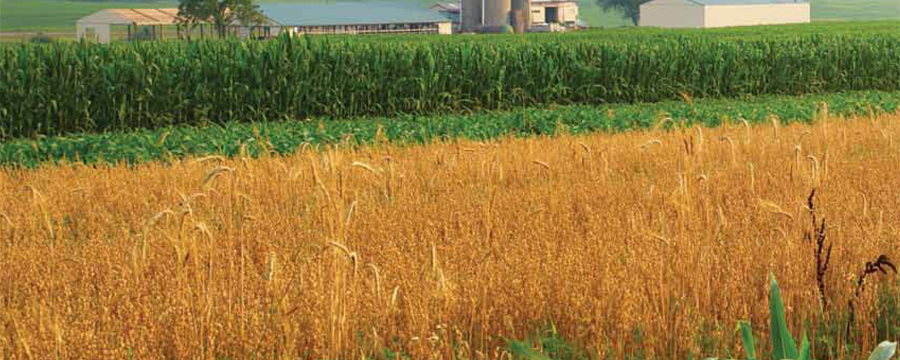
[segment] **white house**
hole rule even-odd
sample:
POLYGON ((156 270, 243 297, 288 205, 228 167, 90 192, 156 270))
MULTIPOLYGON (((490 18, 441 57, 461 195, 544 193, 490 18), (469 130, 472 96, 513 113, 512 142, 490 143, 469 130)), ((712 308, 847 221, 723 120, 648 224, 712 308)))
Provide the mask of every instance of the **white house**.
POLYGON ((802 0, 653 0, 640 5, 640 26, 651 26, 667 28, 704 28, 780 24, 810 23, 810 3, 802 0))

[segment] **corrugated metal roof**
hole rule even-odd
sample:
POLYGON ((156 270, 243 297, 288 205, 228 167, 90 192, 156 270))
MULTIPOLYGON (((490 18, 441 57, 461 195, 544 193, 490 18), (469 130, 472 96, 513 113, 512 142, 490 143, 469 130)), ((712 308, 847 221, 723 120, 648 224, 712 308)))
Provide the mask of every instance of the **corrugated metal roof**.
POLYGON ((265 16, 277 23, 287 26, 316 26, 339 25, 364 25, 410 23, 424 23, 447 22, 447 18, 436 11, 423 8, 419 5, 414 3, 372 2, 336 2, 324 4, 268 3, 260 4, 260 9, 265 16))
POLYGON ((131 24, 144 25, 169 25, 178 22, 178 9, 174 8, 166 8, 164 9, 106 9, 87 16, 80 19, 79 22, 88 23, 118 25, 127 25, 131 24))
POLYGON ((438 3, 430 7, 430 9, 441 11, 457 12, 460 11, 460 5, 457 3, 438 3))
POLYGON ((807 3, 807 1, 783 0, 688 0, 694 3, 701 5, 715 6, 716 5, 751 5, 774 4, 780 4, 807 3))

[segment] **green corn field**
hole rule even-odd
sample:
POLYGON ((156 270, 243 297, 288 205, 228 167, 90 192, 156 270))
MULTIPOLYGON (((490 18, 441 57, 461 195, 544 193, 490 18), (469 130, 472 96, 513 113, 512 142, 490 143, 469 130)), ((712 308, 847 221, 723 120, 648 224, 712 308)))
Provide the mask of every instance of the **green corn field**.
POLYGON ((525 42, 425 42, 407 43, 348 40, 340 38, 285 38, 262 42, 178 42, 105 45, 78 43, 40 45, 20 44, 0 47, 0 139, 75 132, 155 128, 172 125, 316 118, 342 118, 404 114, 439 114, 557 104, 633 103, 696 98, 730 98, 748 95, 791 95, 860 90, 897 91, 900 87, 900 42, 896 36, 878 33, 849 35, 835 34, 784 36, 761 39, 717 38, 677 33, 669 37, 627 38, 620 41, 562 41, 557 38, 525 42))
POLYGON ((512 137, 571 135, 585 135, 597 132, 613 133, 661 127, 689 127, 696 124, 711 128, 726 124, 739 124, 744 120, 751 124, 768 123, 774 118, 784 126, 794 122, 813 122, 827 115, 832 117, 879 116, 900 111, 900 92, 855 92, 804 96, 765 96, 736 100, 704 99, 689 103, 675 101, 652 104, 597 106, 561 106, 550 109, 529 108, 471 114, 354 119, 327 121, 235 122, 209 126, 172 126, 149 130, 51 136, 38 139, 14 139, 0 144, 0 167, 18 167, 31 168, 62 161, 92 164, 140 163, 212 155, 236 156, 291 155, 306 145, 321 146, 341 144, 357 146, 385 142, 409 145, 425 145, 452 139, 464 139, 482 141, 512 137), (672 122, 660 123, 662 118, 671 118, 672 122))

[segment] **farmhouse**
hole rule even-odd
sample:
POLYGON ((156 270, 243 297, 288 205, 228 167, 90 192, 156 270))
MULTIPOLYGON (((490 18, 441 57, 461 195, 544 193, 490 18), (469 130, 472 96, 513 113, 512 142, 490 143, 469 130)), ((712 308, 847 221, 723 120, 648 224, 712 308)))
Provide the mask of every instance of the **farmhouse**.
POLYGON ((810 22, 810 2, 796 0, 653 0, 640 6, 640 26, 651 26, 669 28, 703 28, 779 24, 806 23, 810 22))
POLYGON ((452 32, 451 19, 434 10, 422 8, 416 3, 385 2, 337 2, 324 4, 292 4, 268 3, 260 5, 261 12, 268 18, 275 33, 282 31, 299 34, 448 34, 452 32))

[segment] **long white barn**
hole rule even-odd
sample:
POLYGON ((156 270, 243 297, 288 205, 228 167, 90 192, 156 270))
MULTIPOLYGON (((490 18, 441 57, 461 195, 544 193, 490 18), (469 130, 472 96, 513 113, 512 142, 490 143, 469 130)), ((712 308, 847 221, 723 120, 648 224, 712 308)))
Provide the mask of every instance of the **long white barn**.
POLYGON ((650 26, 668 28, 705 28, 737 26, 806 23, 810 22, 810 3, 805 1, 785 0, 654 0, 641 5, 639 26, 650 26))

